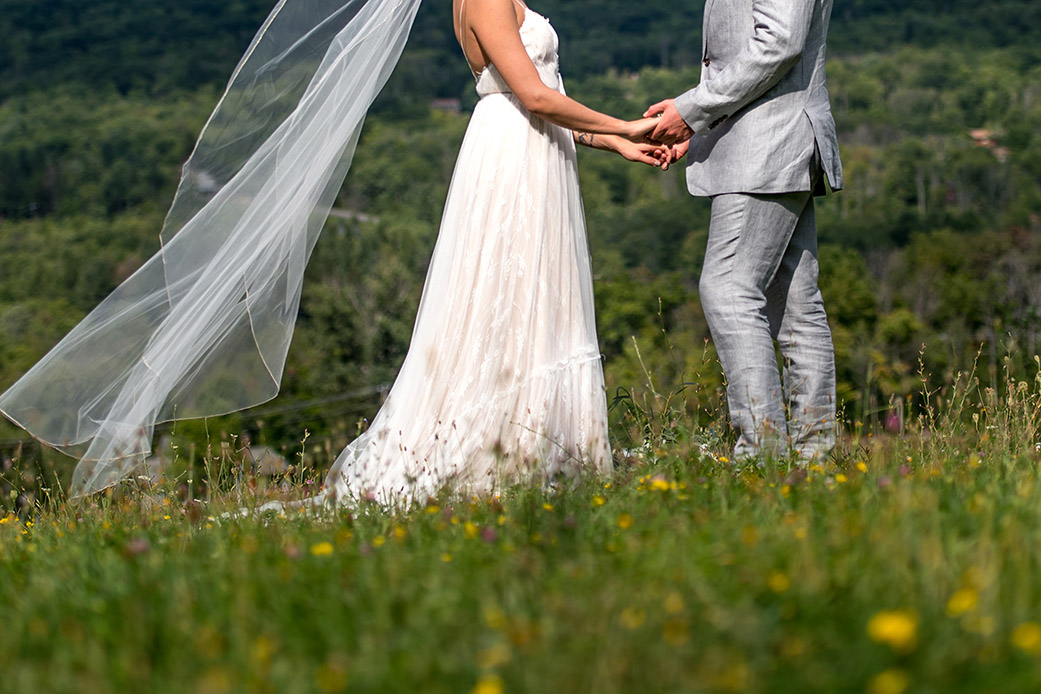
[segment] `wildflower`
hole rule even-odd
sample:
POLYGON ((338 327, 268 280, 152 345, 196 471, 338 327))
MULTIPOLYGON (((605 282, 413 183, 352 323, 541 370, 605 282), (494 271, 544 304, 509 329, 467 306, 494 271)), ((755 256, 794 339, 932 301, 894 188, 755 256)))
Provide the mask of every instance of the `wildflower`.
POLYGON ((436 505, 431 505, 426 507, 425 513, 433 515, 440 512, 440 507, 436 505))
POLYGON ((506 616, 501 609, 493 605, 489 605, 483 608, 483 617, 486 624, 489 628, 498 631, 502 631, 507 625, 507 620, 506 616))
POLYGON ((382 535, 378 535, 373 538, 371 543, 373 547, 381 547, 386 542, 386 538, 382 535))
POLYGON ((1041 655, 1041 625, 1035 622, 1026 622, 1018 625, 1013 631, 1011 635, 1011 642, 1013 646, 1029 655, 1037 656, 1041 655))
POLYGON ((862 461, 858 461, 855 466, 858 471, 862 473, 867 473, 868 469, 866 463, 862 461))
POLYGON ((742 530, 741 538, 743 543, 748 547, 752 547, 757 544, 759 537, 758 530, 752 525, 746 525, 742 530))
POLYGON ((646 614, 644 610, 638 609, 631 607, 627 607, 620 613, 620 620, 623 626, 629 630, 635 630, 644 623, 646 614))
POLYGON ((670 488, 670 483, 660 476, 655 476, 651 481, 650 489, 657 491, 668 491, 670 488))
POLYGON ((146 553, 151 549, 150 544, 147 538, 141 537, 130 541, 124 547, 124 554, 129 557, 137 556, 146 553))
POLYGON ((452 555, 448 553, 443 553, 440 558, 442 562, 446 563, 450 563, 452 560, 452 555))
POLYGON ((778 594, 786 592, 791 586, 791 581, 785 574, 779 571, 772 571, 767 578, 767 585, 773 592, 778 594))
POLYGON ((781 487, 781 492, 782 496, 786 498, 790 496, 791 492, 791 485, 786 484, 781 487))
POLYGON ((467 539, 472 539, 478 536, 479 530, 478 526, 474 523, 468 520, 464 525, 464 534, 467 539))
POLYGON ((681 595, 677 592, 673 591, 666 598, 664 606, 667 613, 671 615, 676 615, 681 613, 684 608, 684 602, 681 595))
POLYGON ((498 539, 498 535, 496 530, 489 526, 484 528, 481 534, 482 540, 487 543, 494 543, 498 539))
POLYGON ((729 462, 728 458, 724 456, 720 456, 718 459, 719 462, 724 464, 729 462))
POLYGON ((873 678, 870 683, 868 689, 869 694, 903 694, 908 688, 910 684, 910 677, 905 671, 894 668, 890 668, 880 673, 873 678))
POLYGON ((845 484, 848 480, 847 476, 841 473, 840 473, 835 476, 835 481, 839 484, 845 484))
POLYGON ((311 545, 310 551, 313 556, 327 556, 332 554, 334 550, 332 543, 327 541, 326 541, 311 545))
POLYGON ((946 612, 949 617, 959 617, 974 610, 978 603, 978 594, 976 590, 972 588, 963 588, 952 594, 947 603, 946 612))
POLYGON ((346 668, 337 658, 331 658, 330 661, 318 668, 315 677, 317 687, 319 691, 328 693, 339 692, 346 690, 348 682, 346 668))
POLYGON ((552 505, 548 503, 544 503, 543 505, 543 509, 547 511, 552 511, 555 509, 552 505))
POLYGON ((261 635, 253 643, 251 649, 251 655, 253 659, 259 663, 264 664, 268 663, 274 650, 274 646, 266 636, 261 635))
POLYGON ((869 621, 867 627, 867 632, 871 639, 879 643, 886 644, 895 650, 905 652, 913 650, 917 642, 917 634, 918 618, 916 614, 907 610, 878 611, 869 621))
POLYGON ((667 644, 674 646, 681 646, 689 639, 689 631, 685 621, 678 619, 671 619, 666 622, 663 631, 663 637, 667 644))
POLYGON ((406 534, 406 529, 402 526, 399 525, 394 527, 393 532, 395 539, 399 540, 403 540, 406 534))
POLYGON ((633 519, 631 515, 627 513, 623 513, 618 516, 617 520, 617 524, 619 528, 625 530, 630 528, 633 524, 633 519))
POLYGON ((592 506, 597 507, 603 506, 605 503, 605 499, 600 496, 594 496, 592 500, 592 506))
POLYGON ((504 689, 501 678, 493 674, 487 674, 482 676, 471 691, 471 694, 503 694, 504 689))

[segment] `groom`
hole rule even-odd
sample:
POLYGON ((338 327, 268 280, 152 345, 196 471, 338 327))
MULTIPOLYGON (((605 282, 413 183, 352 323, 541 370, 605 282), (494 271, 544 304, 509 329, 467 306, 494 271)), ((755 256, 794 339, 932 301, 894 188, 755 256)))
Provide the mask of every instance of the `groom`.
POLYGON ((712 210, 706 256, 699 287, 705 315, 724 371, 731 421, 738 435, 734 458, 786 455, 791 449, 802 461, 827 455, 835 442, 835 367, 831 335, 818 286, 818 261, 813 196, 825 194, 825 179, 833 191, 842 188, 842 172, 825 79, 825 44, 833 0, 707 0, 704 16, 701 83, 678 97, 655 104, 644 115, 662 118, 649 139, 673 145, 673 159, 688 154, 687 183, 691 195, 712 197, 712 210), (782 354, 783 380, 778 371, 774 340, 782 354))

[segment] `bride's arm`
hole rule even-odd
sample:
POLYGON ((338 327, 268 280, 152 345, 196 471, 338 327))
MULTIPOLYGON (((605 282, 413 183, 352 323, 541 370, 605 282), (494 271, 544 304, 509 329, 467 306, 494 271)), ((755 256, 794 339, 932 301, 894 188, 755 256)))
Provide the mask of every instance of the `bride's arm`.
POLYGON ((469 0, 467 13, 470 27, 488 61, 494 65, 513 93, 528 111, 560 126, 585 133, 618 135, 631 140, 642 140, 644 135, 652 130, 658 121, 654 118, 626 121, 595 111, 548 87, 543 83, 521 40, 518 23, 512 0, 469 0))
POLYGON ((634 142, 621 136, 573 131, 574 138, 576 143, 595 149, 615 152, 629 161, 644 163, 656 167, 668 168, 669 162, 669 148, 653 144, 634 142))

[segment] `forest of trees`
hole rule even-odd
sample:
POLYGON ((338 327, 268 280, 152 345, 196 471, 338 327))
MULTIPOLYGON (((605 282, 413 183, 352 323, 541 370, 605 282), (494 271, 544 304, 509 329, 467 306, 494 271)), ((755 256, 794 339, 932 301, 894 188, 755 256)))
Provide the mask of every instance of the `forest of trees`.
MULTIPOLYGON (((833 18, 829 83, 846 173, 846 191, 818 201, 823 290, 836 338, 841 398, 850 420, 877 421, 891 405, 920 391, 919 363, 939 383, 978 361, 984 386, 997 381, 1006 355, 1023 375, 1041 346, 1041 7, 1035 2, 918 2, 853 0, 838 4, 833 18)), ((116 285, 157 250, 159 229, 183 163, 237 58, 268 11, 270 0, 117 2, 52 0, 44 13, 30 0, 0 0, 0 127, 0 389, 8 386, 116 285)), ((283 446, 298 441, 304 428, 337 444, 377 402, 345 397, 391 381, 405 349, 473 88, 472 79, 455 45, 446 3, 427 2, 419 16, 412 44, 369 120, 337 208, 366 213, 366 222, 333 216, 309 266, 300 317, 280 398, 260 416, 247 412, 212 426, 283 446), (461 98, 462 113, 430 108, 432 98, 461 98)), ((598 152, 582 151, 580 169, 595 269, 599 330, 611 397, 644 388, 649 376, 665 392, 686 385, 691 413, 716 411, 721 384, 696 291, 707 232, 708 203, 686 195, 680 169, 665 174, 598 152)), ((580 3, 549 0, 538 4, 559 30, 569 94, 619 116, 637 116, 648 103, 683 92, 698 81, 701 3, 680 9, 661 1, 580 3)), ((23 432, 0 424, 0 441, 22 440, 23 432)))

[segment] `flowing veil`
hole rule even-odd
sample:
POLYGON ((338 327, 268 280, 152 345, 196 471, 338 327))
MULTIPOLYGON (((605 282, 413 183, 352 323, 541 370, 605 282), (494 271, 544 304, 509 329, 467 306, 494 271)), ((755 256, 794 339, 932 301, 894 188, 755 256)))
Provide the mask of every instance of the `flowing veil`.
POLYGON ((182 178, 160 235, 161 249, 96 308, 0 398, 0 411, 42 442, 81 459, 74 472, 70 494, 79 497, 112 485, 133 472, 150 451, 156 422, 223 414, 256 405, 277 395, 297 313, 305 265, 349 167, 367 111, 399 60, 421 0, 281 0, 254 37, 183 169, 182 178))

